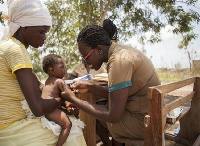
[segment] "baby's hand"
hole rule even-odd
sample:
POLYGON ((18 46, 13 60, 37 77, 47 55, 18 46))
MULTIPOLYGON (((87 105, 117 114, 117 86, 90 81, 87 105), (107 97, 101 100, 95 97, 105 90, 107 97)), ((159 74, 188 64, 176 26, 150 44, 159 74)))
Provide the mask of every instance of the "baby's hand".
POLYGON ((65 103, 66 107, 67 110, 69 115, 73 115, 77 118, 79 118, 79 109, 72 103, 66 101, 65 103))
POLYGON ((73 103, 66 101, 65 100, 65 104, 66 108, 71 108, 71 107, 75 108, 76 107, 73 103))

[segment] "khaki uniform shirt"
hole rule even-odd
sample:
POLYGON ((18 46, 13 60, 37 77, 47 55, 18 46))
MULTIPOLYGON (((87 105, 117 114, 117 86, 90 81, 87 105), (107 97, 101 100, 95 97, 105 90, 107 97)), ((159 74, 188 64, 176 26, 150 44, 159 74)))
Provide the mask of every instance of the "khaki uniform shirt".
POLYGON ((107 67, 108 73, 108 80, 109 92, 112 92, 116 90, 128 87, 129 88, 128 97, 129 95, 127 102, 125 112, 121 119, 118 123, 111 124, 107 122, 109 130, 114 138, 115 139, 121 142, 125 142, 128 138, 132 139, 133 138, 143 138, 144 134, 144 117, 147 112, 149 103, 147 97, 148 87, 159 85, 160 81, 153 65, 151 61, 140 51, 130 46, 124 45, 120 45, 113 42, 109 48, 108 57, 109 58, 107 67))

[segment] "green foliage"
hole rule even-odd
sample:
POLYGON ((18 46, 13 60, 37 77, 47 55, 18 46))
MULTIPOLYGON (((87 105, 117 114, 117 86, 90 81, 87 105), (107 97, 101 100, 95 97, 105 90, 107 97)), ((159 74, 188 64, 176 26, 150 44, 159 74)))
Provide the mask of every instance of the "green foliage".
POLYGON ((0 12, 0 23, 4 25, 4 20, 2 18, 2 12, 0 12))
POLYGON ((41 79, 44 79, 45 76, 46 78, 46 76, 42 68, 42 60, 44 55, 43 54, 41 50, 37 48, 29 47, 28 52, 29 50, 31 60, 33 65, 33 69, 36 74, 37 72, 37 76, 41 79))
MULTIPOLYGON (((172 32, 177 35, 181 35, 183 39, 180 43, 179 47, 186 49, 189 44, 193 39, 197 38, 197 35, 193 33, 194 26, 193 28, 194 23, 199 23, 200 18, 200 14, 196 11, 195 5, 197 2, 197 0, 184 0, 180 1, 176 0, 147 0, 106 0, 75 0, 71 1, 63 0, 48 0, 46 3, 48 7, 53 18, 53 26, 50 31, 47 38, 46 43, 44 47, 41 51, 42 54, 55 53, 61 55, 64 59, 66 63, 68 68, 72 68, 76 63, 80 61, 80 56, 77 49, 77 44, 76 40, 78 34, 82 28, 89 24, 97 24, 102 25, 103 20, 106 18, 110 18, 116 24, 119 29, 119 41, 122 42, 134 36, 138 37, 139 42, 143 44, 147 42, 154 43, 158 42, 162 40, 160 33, 161 29, 168 25, 172 26, 173 28, 172 32), (144 35, 148 32, 152 32, 151 36, 148 37, 144 35)), ((35 53, 33 50, 33 54, 35 53)), ((40 59, 41 57, 37 58, 40 59)))
POLYGON ((187 34, 183 35, 183 38, 178 47, 181 49, 185 49, 186 50, 190 42, 192 42, 192 40, 197 38, 197 35, 193 33, 189 34, 187 34))
POLYGON ((77 47, 77 43, 76 41, 78 33, 82 28, 89 24, 95 24, 99 22, 100 16, 99 10, 100 12, 98 1, 87 1, 77 0, 73 1, 53 0, 55 1, 50 0, 46 2, 46 3, 49 9, 53 19, 53 26, 50 31, 47 38, 45 45, 42 51, 42 52, 46 54, 51 53, 55 53, 62 56, 65 61, 67 68, 72 68, 78 62, 80 62, 80 56, 77 47))
MULTIPOLYGON (((4 24, 4 20, 2 18, 2 11, 0 11, 0 22, 3 26, 4 24)), ((4 0, 0 0, 0 4, 3 4, 4 2, 4 0)))
MULTIPOLYGON (((195 4, 199 1, 195 0, 187 0, 183 1, 173 0, 147 0, 149 1, 143 0, 133 0, 135 1, 127 0, 115 0, 115 2, 110 9, 113 9, 114 13, 112 13, 110 17, 114 19, 118 18, 121 33, 125 39, 129 38, 131 36, 138 36, 142 43, 145 43, 145 41, 152 43, 158 42, 162 40, 160 34, 161 29, 168 25, 174 26, 173 33, 182 35, 185 40, 184 34, 193 35, 193 28, 192 24, 199 23, 200 18, 200 14, 195 11, 195 4), (148 38, 144 37, 144 34, 150 31, 154 32, 153 35, 148 38), (123 14, 121 15, 116 15, 117 11, 123 14), (128 30, 132 33, 127 33, 128 30), (189 7, 191 9, 186 9, 189 7)), ((191 40, 187 41, 190 42, 191 40)))
MULTIPOLYGON (((74 6, 77 1, 66 1, 57 0, 53 1, 47 1, 47 5, 49 9, 53 19, 53 26, 47 36, 47 40, 46 40, 44 48, 41 49, 41 53, 46 55, 47 54, 52 53, 57 54, 62 56, 65 61, 67 68, 71 68, 73 65, 77 63, 79 59, 77 47, 76 43, 77 31, 79 27, 80 23, 78 18, 77 17, 77 11, 75 6, 74 8, 74 6)), ((33 52, 33 54, 37 54, 37 52, 33 52)))

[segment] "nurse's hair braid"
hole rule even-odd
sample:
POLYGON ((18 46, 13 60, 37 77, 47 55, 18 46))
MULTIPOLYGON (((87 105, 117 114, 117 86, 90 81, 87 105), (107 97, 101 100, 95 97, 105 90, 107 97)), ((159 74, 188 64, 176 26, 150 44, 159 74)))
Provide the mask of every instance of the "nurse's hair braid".
POLYGON ((116 40, 117 38, 118 33, 116 25, 109 19, 105 19, 103 23, 103 27, 96 25, 88 25, 84 28, 82 30, 79 34, 77 40, 78 42, 82 42, 83 43, 87 46, 94 48, 98 45, 105 45, 110 46, 111 44, 111 40, 116 40))
POLYGON ((48 73, 48 68, 50 67, 54 67, 55 65, 56 63, 57 65, 58 59, 59 58, 63 58, 61 56, 54 54, 50 54, 46 56, 45 56, 42 63, 42 66, 45 73, 48 73))

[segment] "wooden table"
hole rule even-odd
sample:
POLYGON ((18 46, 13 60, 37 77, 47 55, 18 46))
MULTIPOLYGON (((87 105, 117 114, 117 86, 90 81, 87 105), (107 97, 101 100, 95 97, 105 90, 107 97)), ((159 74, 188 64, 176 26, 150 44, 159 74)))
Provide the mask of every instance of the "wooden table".
MULTIPOLYGON (((87 146, 95 146, 96 144, 96 118, 95 118, 92 116, 88 114, 81 110, 80 111, 79 118, 84 122, 86 126, 85 127, 83 130, 84 137, 86 141, 87 146)), ((96 99, 95 99, 93 94, 88 92, 89 93, 83 93, 78 95, 78 97, 82 100, 87 101, 91 103, 96 103, 96 99)))
MULTIPOLYGON (((83 130, 84 137, 86 141, 86 144, 89 146, 95 146, 96 144, 96 118, 95 118, 92 116, 88 114, 81 110, 80 111, 79 116, 80 120, 82 120, 85 124, 86 125, 84 129, 83 130)), ((82 93, 77 95, 79 99, 86 101, 90 103, 96 103, 96 99, 92 93, 86 92, 88 93, 82 93)), ((107 85, 107 82, 97 81, 95 81, 95 83, 100 85, 103 86, 107 85)))

